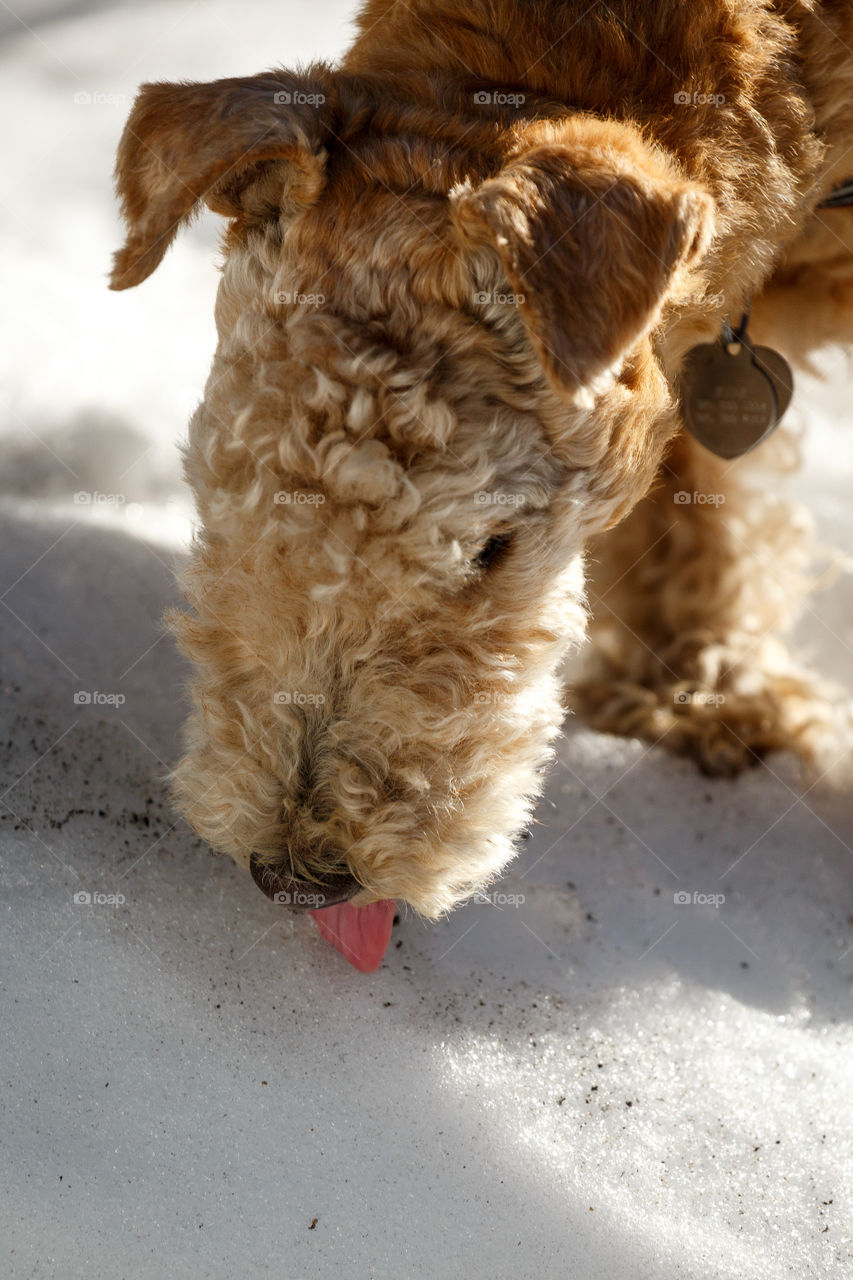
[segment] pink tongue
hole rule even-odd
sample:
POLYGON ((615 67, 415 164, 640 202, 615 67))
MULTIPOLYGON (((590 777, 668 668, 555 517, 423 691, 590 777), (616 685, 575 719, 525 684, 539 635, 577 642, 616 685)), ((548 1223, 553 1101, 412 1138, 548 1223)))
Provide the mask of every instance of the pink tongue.
POLYGON ((384 955, 391 933, 396 907, 396 900, 383 900, 358 908, 347 902, 310 912, 321 934, 358 970, 365 973, 373 972, 379 965, 384 955))

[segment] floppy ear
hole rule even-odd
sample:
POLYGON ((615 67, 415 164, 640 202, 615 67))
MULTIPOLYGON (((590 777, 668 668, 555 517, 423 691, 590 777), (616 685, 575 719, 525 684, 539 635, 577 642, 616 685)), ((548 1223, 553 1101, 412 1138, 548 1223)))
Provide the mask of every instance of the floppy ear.
POLYGON ((601 376, 620 364, 644 335, 653 328, 681 270, 697 261, 710 243, 714 202, 702 188, 681 178, 668 163, 646 146, 635 129, 613 122, 579 119, 559 131, 551 128, 549 141, 528 147, 509 162, 498 175, 457 199, 457 217, 466 239, 493 245, 515 294, 531 338, 553 385, 585 401, 601 376))
POLYGON ((120 140, 116 165, 116 186, 128 232, 125 246, 116 254, 110 288, 123 289, 141 282, 157 267, 180 227, 188 221, 203 200, 215 211, 225 215, 276 216, 283 207, 310 204, 322 190, 326 154, 322 147, 330 133, 330 78, 321 66, 310 76, 278 71, 244 79, 225 79, 209 83, 143 84, 120 140))

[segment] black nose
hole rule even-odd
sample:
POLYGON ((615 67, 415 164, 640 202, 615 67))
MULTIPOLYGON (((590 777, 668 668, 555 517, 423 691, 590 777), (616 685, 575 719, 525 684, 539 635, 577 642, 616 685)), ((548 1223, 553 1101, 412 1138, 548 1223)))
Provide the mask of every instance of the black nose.
POLYGON ((266 863, 254 852, 250 859, 250 872, 256 884, 272 901, 299 911, 323 909, 350 900, 363 886, 348 872, 335 873, 325 877, 320 883, 295 878, 286 866, 266 863))

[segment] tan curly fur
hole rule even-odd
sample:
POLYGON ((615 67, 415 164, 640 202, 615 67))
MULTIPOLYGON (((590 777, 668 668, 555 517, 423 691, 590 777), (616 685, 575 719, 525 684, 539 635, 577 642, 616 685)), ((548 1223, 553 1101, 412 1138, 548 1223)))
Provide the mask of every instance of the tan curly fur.
POLYGON ((173 777, 177 805, 214 848, 308 883, 347 871, 361 887, 356 903, 396 897, 433 918, 499 874, 530 816, 564 712, 559 666, 586 635, 588 557, 594 640, 590 668, 569 699, 601 728, 663 741, 714 771, 731 772, 769 748, 789 748, 814 761, 841 747, 832 694, 791 662, 779 637, 807 590, 809 553, 801 522, 750 477, 756 466, 784 466, 788 446, 781 435, 735 466, 714 459, 680 430, 674 385, 683 355, 753 297, 757 338, 772 331, 792 356, 853 334, 853 211, 817 212, 820 199, 853 170, 853 4, 746 0, 682 3, 471 0, 369 1, 360 15, 360 34, 341 64, 212 83, 143 86, 120 144, 116 176, 129 239, 116 258, 113 288, 144 280, 202 201, 229 219, 216 315, 219 342, 203 400, 191 421, 185 464, 201 521, 185 583, 190 609, 172 622, 195 671, 185 753, 173 777), (725 495, 724 505, 676 504, 682 490, 725 495))

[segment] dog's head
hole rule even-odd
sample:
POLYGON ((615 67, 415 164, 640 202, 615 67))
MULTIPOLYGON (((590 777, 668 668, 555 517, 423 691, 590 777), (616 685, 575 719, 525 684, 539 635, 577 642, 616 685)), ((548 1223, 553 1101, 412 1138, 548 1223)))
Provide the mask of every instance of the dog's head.
POLYGON ((203 523, 185 580, 191 611, 174 619, 181 644, 197 666, 186 753, 174 772, 177 803, 209 843, 249 865, 266 892, 368 901, 397 897, 433 917, 489 881, 511 857, 513 838, 527 821, 562 713, 557 666, 584 626, 581 560, 585 539, 617 520, 647 490, 672 425, 668 390, 649 341, 664 309, 682 293, 710 235, 711 201, 627 126, 579 117, 505 123, 459 92, 452 111, 382 96, 381 86, 318 67, 300 76, 280 71, 245 80, 143 87, 119 148, 117 184, 130 234, 114 265, 113 288, 135 285, 156 267, 177 230, 203 203, 230 219, 216 315, 220 342, 204 398, 192 421, 185 465, 203 523))

